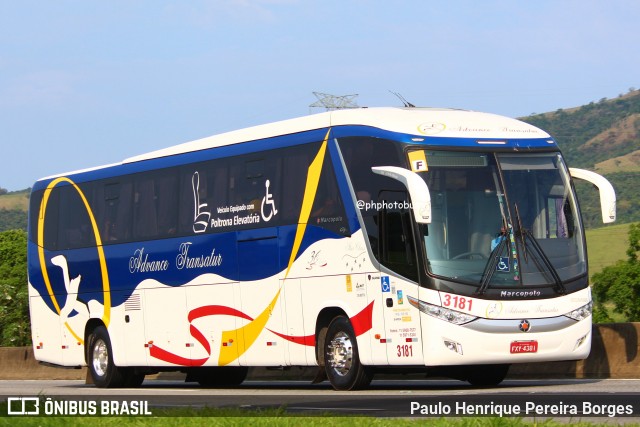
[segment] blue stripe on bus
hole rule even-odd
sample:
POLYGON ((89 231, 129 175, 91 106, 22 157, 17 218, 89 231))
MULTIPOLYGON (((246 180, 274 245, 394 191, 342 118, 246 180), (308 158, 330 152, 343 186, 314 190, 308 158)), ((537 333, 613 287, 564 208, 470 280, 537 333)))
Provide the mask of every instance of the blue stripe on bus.
MULTIPOLYGON (((72 176, 75 183, 79 183, 147 171, 151 169, 158 169, 210 160, 258 152, 308 143, 322 141, 328 129, 324 128, 288 135, 269 138, 169 156, 108 167, 77 173, 72 176)), ((339 126, 332 128, 332 138, 338 138, 352 136, 367 136, 388 139, 412 144, 430 146, 487 148, 477 141, 493 141, 497 139, 477 138, 458 138, 416 135, 393 132, 367 126, 339 126), (415 138, 423 138, 423 141, 415 141, 415 138)), ((557 148, 552 138, 536 138, 534 139, 505 139, 505 144, 492 147, 511 148, 557 148)), ((36 182, 33 187, 34 191, 45 188, 52 179, 47 179, 36 182)))
MULTIPOLYGON (((77 183, 109 178, 152 170, 184 165, 216 159, 261 152, 281 148, 303 144, 322 141, 327 132, 326 128, 294 134, 235 144, 168 156, 107 167, 69 175, 77 183)), ((52 179, 37 181, 32 190, 44 189, 52 179)))

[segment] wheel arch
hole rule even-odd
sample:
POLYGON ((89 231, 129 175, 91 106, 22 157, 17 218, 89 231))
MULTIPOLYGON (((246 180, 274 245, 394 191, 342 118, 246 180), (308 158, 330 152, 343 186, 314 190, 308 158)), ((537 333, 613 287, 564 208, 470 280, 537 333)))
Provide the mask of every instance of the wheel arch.
POLYGON ((90 338, 94 330, 100 326, 107 327, 102 320, 98 318, 92 318, 87 321, 85 326, 84 335, 84 357, 86 365, 90 364, 88 359, 89 355, 90 338))
POLYGON ((339 316, 349 317, 343 308, 335 306, 330 306, 322 309, 318 314, 316 319, 315 334, 316 339, 315 348, 316 360, 319 367, 324 367, 324 351, 323 351, 327 330, 332 320, 339 316))

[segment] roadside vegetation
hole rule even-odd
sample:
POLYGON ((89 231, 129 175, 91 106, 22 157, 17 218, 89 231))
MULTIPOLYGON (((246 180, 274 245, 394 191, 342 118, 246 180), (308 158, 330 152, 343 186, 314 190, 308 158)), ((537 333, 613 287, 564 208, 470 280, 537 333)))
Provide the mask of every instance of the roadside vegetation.
POLYGON ((592 277, 593 287, 593 296, 595 303, 594 322, 611 322, 616 320, 611 313, 616 313, 617 317, 621 317, 626 321, 640 321, 640 262, 639 258, 640 252, 640 223, 630 224, 628 231, 628 246, 626 250, 626 260, 621 260, 612 265, 606 267, 592 277))
POLYGON ((31 337, 29 319, 27 277, 27 262, 26 258, 27 240, 26 232, 22 230, 11 230, 0 233, 0 346, 23 346, 31 344, 31 337))

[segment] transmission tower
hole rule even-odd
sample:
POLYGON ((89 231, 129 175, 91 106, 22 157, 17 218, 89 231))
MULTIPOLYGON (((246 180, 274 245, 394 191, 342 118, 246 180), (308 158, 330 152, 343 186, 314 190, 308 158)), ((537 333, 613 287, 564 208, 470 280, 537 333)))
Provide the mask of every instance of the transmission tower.
POLYGON ((319 100, 309 105, 310 109, 315 108, 323 108, 327 111, 331 111, 340 109, 359 108, 355 100, 358 94, 347 95, 341 96, 332 95, 324 93, 316 92, 311 92, 319 100))

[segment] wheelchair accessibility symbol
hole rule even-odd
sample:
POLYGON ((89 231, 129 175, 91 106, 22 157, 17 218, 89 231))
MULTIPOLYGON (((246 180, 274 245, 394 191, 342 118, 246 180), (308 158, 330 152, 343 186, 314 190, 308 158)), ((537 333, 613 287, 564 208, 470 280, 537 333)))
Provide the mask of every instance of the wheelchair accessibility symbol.
POLYGON ((273 195, 269 191, 270 181, 267 179, 265 183, 266 190, 265 192, 265 196, 262 200, 261 207, 261 213, 262 219, 266 222, 270 221, 270 219, 278 213, 275 206, 275 202, 273 199, 273 195), (269 215, 265 214, 265 207, 269 207, 268 214, 269 215))
POLYGON ((510 272, 509 257, 499 257, 499 260, 496 266, 496 270, 500 272, 510 272))
POLYGON ((390 283, 389 276, 382 276, 381 279, 382 292, 390 292, 390 283))

